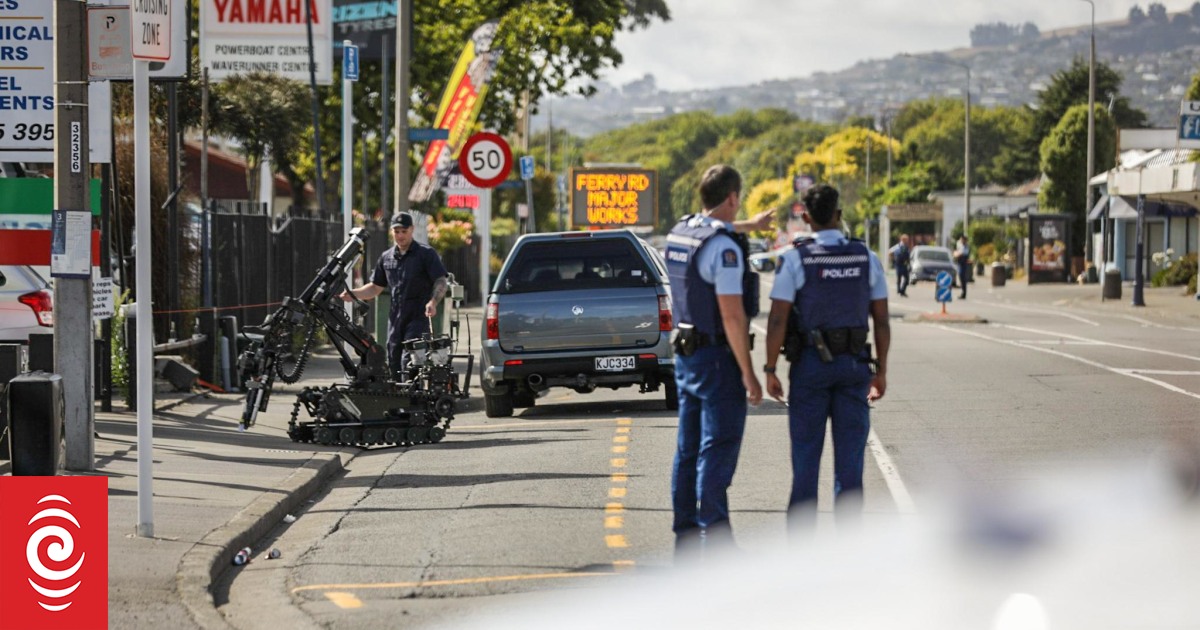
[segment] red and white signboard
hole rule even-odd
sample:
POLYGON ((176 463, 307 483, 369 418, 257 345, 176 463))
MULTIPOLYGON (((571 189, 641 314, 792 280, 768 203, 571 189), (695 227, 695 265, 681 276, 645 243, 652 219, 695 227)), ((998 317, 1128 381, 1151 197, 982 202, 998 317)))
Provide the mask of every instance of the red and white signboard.
POLYGON ((513 162, 511 150, 507 142, 499 135, 488 132, 481 132, 471 136, 465 143, 459 157, 459 165, 462 173, 470 183, 480 188, 493 188, 505 180, 511 171, 513 162))
POLYGON ((171 57, 171 36, 172 12, 179 8, 173 6, 175 0, 131 0, 130 9, 131 25, 130 29, 132 58, 136 60, 168 61, 171 57))
POLYGON ((333 29, 332 0, 200 0, 201 14, 201 66, 209 69, 210 80, 220 81, 231 76, 256 72, 265 72, 309 83, 309 56, 307 25, 311 14, 316 82, 325 86, 333 83, 333 29))

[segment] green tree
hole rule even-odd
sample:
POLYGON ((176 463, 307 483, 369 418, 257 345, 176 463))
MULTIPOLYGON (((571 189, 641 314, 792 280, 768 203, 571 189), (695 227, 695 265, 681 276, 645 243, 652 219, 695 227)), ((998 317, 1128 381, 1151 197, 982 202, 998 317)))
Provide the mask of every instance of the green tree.
POLYGON ((300 208, 303 204, 304 170, 302 154, 307 150, 304 143, 309 111, 308 91, 301 83, 272 74, 255 73, 231 77, 215 88, 217 106, 213 112, 213 126, 215 130, 238 140, 241 145, 239 151, 247 163, 247 185, 252 199, 258 199, 259 180, 257 172, 263 157, 269 153, 274 166, 288 179, 293 191, 293 202, 300 208))
MULTIPOLYGON (((1193 77, 1185 96, 1185 100, 1200 100, 1200 72, 1198 72, 1193 77)), ((1195 6, 1200 7, 1200 1, 1195 6)))
POLYGON ((798 154, 793 161, 789 175, 810 174, 817 180, 830 183, 839 189, 846 222, 854 229, 861 220, 873 215, 859 213, 859 201, 866 183, 866 167, 868 151, 872 165, 876 165, 875 176, 881 178, 879 166, 886 164, 888 142, 892 142, 892 151, 899 151, 900 143, 876 132, 860 127, 847 127, 828 136, 814 149, 798 154))
MULTIPOLYGON (((1040 146, 1041 168, 1045 175, 1039 193, 1039 205, 1043 212, 1060 212, 1072 216, 1072 255, 1083 255, 1087 208, 1083 194, 1086 176, 1087 118, 1087 105, 1077 105, 1069 109, 1060 122, 1044 140, 1040 146)), ((1095 111, 1095 165, 1098 173, 1113 167, 1116 142, 1116 125, 1104 107, 1096 106, 1095 111)))
MULTIPOLYGON (((1089 67, 1087 61, 1080 57, 1075 57, 1069 67, 1054 74, 1048 87, 1039 94, 1037 107, 1034 113, 1034 137, 1038 144, 1053 130, 1070 107, 1088 103, 1089 67)), ((1103 62, 1097 60, 1095 75, 1095 102, 1100 103, 1107 102, 1109 94, 1113 96, 1111 115, 1119 128, 1138 128, 1147 126, 1146 113, 1133 107, 1127 97, 1120 96, 1121 75, 1103 62)))

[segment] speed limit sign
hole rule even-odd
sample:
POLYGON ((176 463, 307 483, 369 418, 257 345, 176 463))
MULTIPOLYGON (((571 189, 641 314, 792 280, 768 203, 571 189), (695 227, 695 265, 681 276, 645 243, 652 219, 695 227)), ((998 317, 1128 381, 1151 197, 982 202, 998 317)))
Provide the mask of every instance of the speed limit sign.
POLYGON ((512 154, 508 143, 499 135, 488 132, 481 132, 471 136, 465 143, 459 157, 459 165, 462 173, 470 183, 480 188, 492 188, 507 179, 512 167, 512 154))

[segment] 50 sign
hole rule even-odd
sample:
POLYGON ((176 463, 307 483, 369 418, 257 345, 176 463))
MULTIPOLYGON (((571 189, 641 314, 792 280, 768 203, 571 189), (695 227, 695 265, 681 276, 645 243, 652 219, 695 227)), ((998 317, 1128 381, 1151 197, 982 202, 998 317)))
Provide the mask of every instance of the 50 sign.
POLYGON ((14 124, 0 123, 0 140, 7 139, 18 141, 35 141, 44 140, 49 141, 54 139, 54 123, 39 124, 21 123, 14 124))
POLYGON ((487 132, 482 132, 473 135, 466 141, 459 155, 459 166, 464 177, 472 184, 480 188, 492 188, 507 179, 512 167, 512 154, 508 143, 499 135, 487 132))

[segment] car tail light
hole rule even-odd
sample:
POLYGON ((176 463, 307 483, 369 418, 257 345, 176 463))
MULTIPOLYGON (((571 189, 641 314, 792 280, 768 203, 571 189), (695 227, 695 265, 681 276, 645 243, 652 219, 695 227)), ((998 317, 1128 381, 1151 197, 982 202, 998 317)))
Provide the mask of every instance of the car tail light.
POLYGON ((18 298, 20 302, 30 307, 34 312, 39 324, 44 327, 50 327, 54 324, 52 303, 50 293, 44 290, 40 290, 22 295, 18 298))
POLYGON ((671 331, 673 328, 673 319, 671 310, 670 297, 666 295, 658 295, 659 309, 659 331, 671 331))
POLYGON ((498 316, 498 304, 492 303, 487 305, 486 314, 486 331, 488 340, 498 340, 499 335, 498 316))

